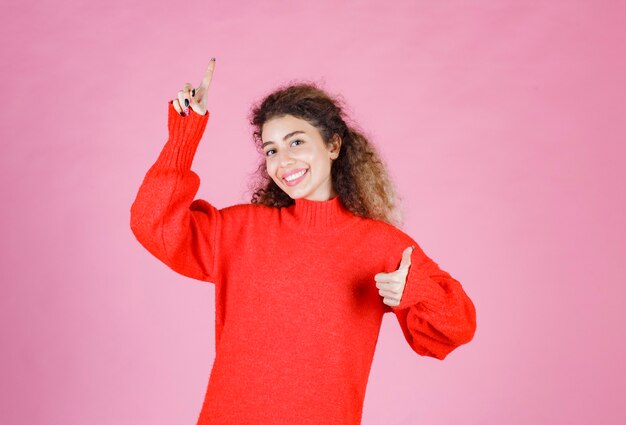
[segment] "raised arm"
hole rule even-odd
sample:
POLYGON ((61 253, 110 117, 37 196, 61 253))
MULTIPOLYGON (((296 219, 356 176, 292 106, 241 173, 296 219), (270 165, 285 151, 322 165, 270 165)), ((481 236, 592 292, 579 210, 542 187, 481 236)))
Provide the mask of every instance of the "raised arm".
POLYGON ((198 190, 200 182, 198 175, 190 170, 192 161, 210 115, 205 106, 206 92, 214 64, 212 59, 199 89, 194 89, 189 83, 179 92, 178 99, 168 102, 168 139, 158 158, 146 174, 130 210, 130 226, 137 240, 152 254, 176 272, 192 278, 215 283, 219 278, 215 260, 219 247, 219 237, 222 219, 220 211, 206 201, 200 199, 194 200, 198 190), (190 102, 191 108, 185 111, 181 105, 185 105, 185 99, 190 102))

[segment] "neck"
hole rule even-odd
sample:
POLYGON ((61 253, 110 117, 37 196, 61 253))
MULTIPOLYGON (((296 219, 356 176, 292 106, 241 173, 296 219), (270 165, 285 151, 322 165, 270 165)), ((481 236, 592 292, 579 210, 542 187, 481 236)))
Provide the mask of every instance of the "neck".
POLYGON ((289 216, 289 220, 302 231, 321 232, 333 232, 342 228, 350 222, 354 220, 354 214, 343 205, 339 196, 335 196, 328 200, 321 201, 311 200, 304 198, 296 198, 294 204, 287 208, 287 212, 289 216))

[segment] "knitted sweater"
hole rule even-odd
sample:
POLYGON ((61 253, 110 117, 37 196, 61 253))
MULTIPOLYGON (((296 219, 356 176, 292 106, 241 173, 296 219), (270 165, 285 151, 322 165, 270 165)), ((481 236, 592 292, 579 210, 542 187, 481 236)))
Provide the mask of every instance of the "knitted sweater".
POLYGON ((219 209, 203 199, 194 199, 201 179, 190 168, 209 117, 208 110, 202 117, 190 109, 190 115, 183 117, 177 113, 170 100, 168 110, 169 137, 158 158, 146 174, 131 208, 130 228, 143 247, 177 273, 215 285, 215 356, 197 425, 360 424, 364 397, 383 314, 393 312, 411 349, 418 354, 443 360, 453 349, 472 340, 476 326, 475 307, 460 284, 425 254, 416 241, 395 227, 382 221, 358 217, 343 206, 339 197, 326 201, 296 199, 294 204, 280 209, 256 204, 238 204, 219 209), (385 304, 375 285, 374 274, 397 270, 404 248, 415 246, 400 304, 392 307, 385 304))

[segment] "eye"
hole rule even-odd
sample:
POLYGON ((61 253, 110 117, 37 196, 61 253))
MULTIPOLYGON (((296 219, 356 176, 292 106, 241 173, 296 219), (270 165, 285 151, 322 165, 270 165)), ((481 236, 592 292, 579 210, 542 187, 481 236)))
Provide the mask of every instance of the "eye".
MULTIPOLYGON (((273 155, 269 153, 275 151, 274 149, 269 149, 265 152, 265 156, 268 157, 273 155)), ((296 139, 291 142, 292 144, 298 142, 298 146, 299 145, 305 142, 299 139, 296 139)))

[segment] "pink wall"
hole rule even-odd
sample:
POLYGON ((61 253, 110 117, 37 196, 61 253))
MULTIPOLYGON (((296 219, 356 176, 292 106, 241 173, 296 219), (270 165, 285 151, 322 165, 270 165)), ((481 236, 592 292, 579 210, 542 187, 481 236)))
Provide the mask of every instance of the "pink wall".
POLYGON ((199 196, 221 207, 247 201, 246 180, 256 162, 246 118, 251 103, 281 82, 307 77, 323 83, 329 91, 342 93, 352 108, 352 115, 370 134, 388 162, 407 207, 406 229, 439 264, 460 280, 477 307, 478 328, 474 340, 441 362, 412 353, 392 315, 385 318, 365 401, 363 424, 619 424, 626 423, 623 395, 626 391, 623 299, 626 295, 625 200, 625 3, 581 1, 525 2, 501 1, 291 2, 161 1, 125 1, 7 2, 0 13, 2 42, 1 213, 2 256, 0 422, 4 424, 195 424, 212 364, 214 347, 213 286, 175 274, 141 247, 129 229, 129 209, 141 180, 166 139, 166 103, 187 81, 197 84, 210 56, 218 57, 208 105, 212 115, 193 166, 202 179, 199 196))

